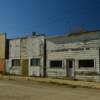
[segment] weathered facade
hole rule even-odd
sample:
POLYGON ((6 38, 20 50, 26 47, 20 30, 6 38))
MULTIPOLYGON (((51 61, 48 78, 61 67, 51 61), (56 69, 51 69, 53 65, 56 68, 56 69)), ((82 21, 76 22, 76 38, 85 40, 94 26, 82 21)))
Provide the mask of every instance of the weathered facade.
MULTIPOLYGON (((51 77, 64 78, 79 79, 93 81, 93 80, 98 81, 100 81, 100 31, 94 31, 90 32, 87 32, 75 33, 67 35, 58 36, 48 37, 44 38, 46 37, 43 35, 36 35, 36 34, 30 37, 25 37, 13 39, 9 40, 9 58, 6 62, 6 72, 10 74, 22 75, 27 76, 44 76, 51 77)), ((1 66, 5 65, 1 58, 0 62, 1 66)), ((1 55, 0 55, 3 59, 2 53, 1 55)))
POLYGON ((28 49, 29 63, 29 76, 43 76, 43 69, 44 55, 44 36, 33 36, 33 37, 28 39, 28 49))
POLYGON ((21 62, 22 66, 21 64, 22 67, 23 75, 36 76, 42 76, 43 74, 43 58, 44 54, 43 56, 44 42, 44 36, 39 35, 35 35, 35 36, 23 38, 21 40, 21 62))
POLYGON ((21 59, 20 46, 20 39, 18 38, 14 39, 9 40, 9 59, 6 60, 6 73, 10 74, 21 75, 21 66, 20 68, 21 64, 21 59))
POLYGON ((9 45, 9 59, 10 60, 6 61, 7 67, 7 72, 11 74, 21 75, 28 76, 42 76, 43 74, 43 67, 44 51, 44 36, 42 35, 33 35, 35 36, 28 37, 24 37, 16 39, 14 39, 10 40, 9 45))
POLYGON ((64 36, 48 37, 47 40, 47 76, 56 77, 61 77, 65 78, 67 77, 75 79, 80 79, 91 80, 89 81, 94 80, 99 81, 100 77, 100 43, 100 32, 98 31, 94 31, 96 32, 87 32, 79 33, 75 35, 64 36))

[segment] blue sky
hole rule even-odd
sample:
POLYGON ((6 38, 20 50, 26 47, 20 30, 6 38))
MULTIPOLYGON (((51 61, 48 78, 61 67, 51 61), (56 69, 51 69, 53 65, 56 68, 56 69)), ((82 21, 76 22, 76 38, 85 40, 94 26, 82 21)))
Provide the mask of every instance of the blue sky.
POLYGON ((29 34, 33 31, 44 33, 46 33, 46 35, 57 35, 67 33, 76 28, 80 28, 81 27, 87 30, 100 29, 100 0, 0 0, 0 32, 4 32, 8 33, 8 37, 12 38, 13 37, 17 37, 29 34))

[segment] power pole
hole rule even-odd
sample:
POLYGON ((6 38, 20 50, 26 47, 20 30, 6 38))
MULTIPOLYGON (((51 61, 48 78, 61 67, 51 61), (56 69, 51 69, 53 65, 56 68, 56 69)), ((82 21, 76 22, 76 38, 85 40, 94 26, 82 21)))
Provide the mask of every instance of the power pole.
POLYGON ((43 67, 43 77, 46 77, 46 65, 47 57, 47 53, 46 42, 46 38, 44 38, 44 54, 43 67))
POLYGON ((100 32, 98 32, 99 38, 99 45, 98 43, 99 49, 99 83, 100 81, 100 32))

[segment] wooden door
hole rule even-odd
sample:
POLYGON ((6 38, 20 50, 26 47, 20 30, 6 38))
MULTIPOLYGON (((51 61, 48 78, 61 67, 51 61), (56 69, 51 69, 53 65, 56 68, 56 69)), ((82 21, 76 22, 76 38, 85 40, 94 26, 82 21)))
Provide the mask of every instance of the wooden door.
POLYGON ((22 69, 22 75, 27 76, 28 76, 28 59, 23 59, 21 63, 22 69))

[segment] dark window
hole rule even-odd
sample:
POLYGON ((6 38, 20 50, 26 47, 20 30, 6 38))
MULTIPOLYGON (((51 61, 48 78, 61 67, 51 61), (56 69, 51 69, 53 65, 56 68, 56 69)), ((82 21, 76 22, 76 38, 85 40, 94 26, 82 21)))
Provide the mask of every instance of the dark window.
POLYGON ((50 61, 50 68, 62 68, 62 61, 57 61, 59 60, 55 61, 50 61))
POLYGON ((94 67, 94 60, 79 60, 79 67, 94 67))
POLYGON ((80 51, 85 49, 83 48, 74 48, 70 50, 74 51, 80 51))
POLYGON ((12 66, 20 66, 20 59, 13 59, 12 62, 12 66))
POLYGON ((69 60, 71 61, 68 61, 69 65, 69 68, 73 68, 73 61, 69 60))
POLYGON ((86 48, 86 50, 90 50, 90 48, 86 48))
POLYGON ((51 52, 59 52, 68 51, 68 49, 60 49, 56 50, 51 50, 51 52))
POLYGON ((34 58, 32 59, 31 60, 31 66, 40 66, 40 59, 36 58, 37 59, 34 58))

